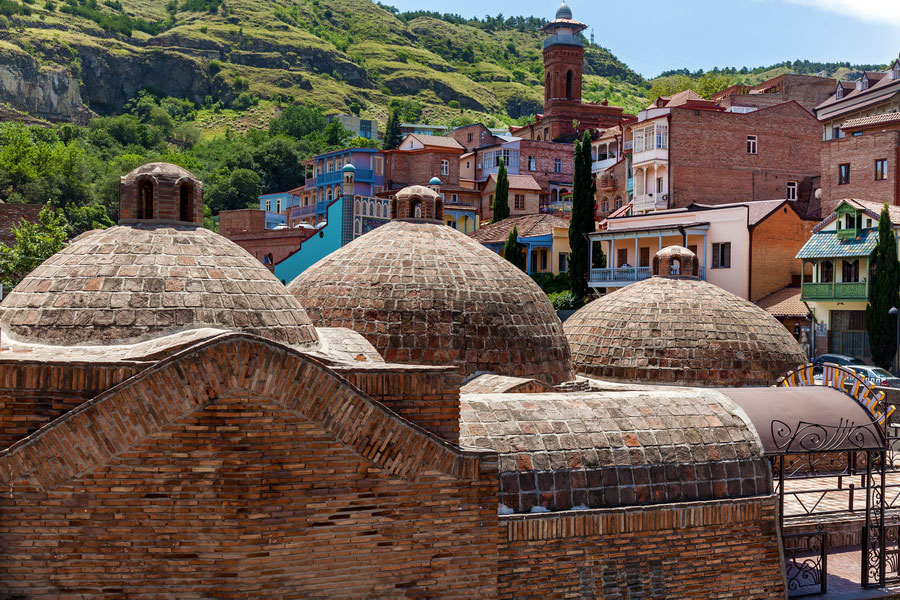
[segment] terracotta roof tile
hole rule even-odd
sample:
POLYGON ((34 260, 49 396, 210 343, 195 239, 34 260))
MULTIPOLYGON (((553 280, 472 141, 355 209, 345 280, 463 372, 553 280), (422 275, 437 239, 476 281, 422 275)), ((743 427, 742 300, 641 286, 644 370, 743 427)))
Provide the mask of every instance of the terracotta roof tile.
POLYGON ((569 227, 569 221, 553 215, 545 214, 511 217, 482 227, 469 235, 474 239, 482 244, 497 243, 505 242, 512 228, 516 227, 520 237, 537 237, 552 234, 552 227, 569 227))
POLYGON ((860 128, 889 123, 900 123, 900 111, 893 113, 885 113, 877 115, 858 118, 847 120, 841 125, 841 129, 846 131, 851 129, 860 128))
POLYGON ((409 134, 409 136, 419 140, 423 145, 431 147, 453 148, 451 149, 465 150, 454 138, 441 136, 436 136, 421 134, 409 134))
POLYGON ((758 300, 756 303, 759 307, 776 317, 806 317, 809 312, 801 300, 801 287, 797 286, 787 286, 775 292, 758 300))

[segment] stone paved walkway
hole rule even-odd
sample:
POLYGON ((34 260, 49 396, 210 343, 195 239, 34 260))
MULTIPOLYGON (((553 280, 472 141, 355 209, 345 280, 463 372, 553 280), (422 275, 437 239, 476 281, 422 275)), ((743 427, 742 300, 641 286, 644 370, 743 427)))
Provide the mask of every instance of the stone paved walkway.
MULTIPOLYGON (((853 511, 862 514, 865 508, 864 475, 839 477, 824 477, 812 479, 792 479, 785 482, 785 499, 784 508, 786 517, 834 511, 853 511)), ((896 508, 900 508, 900 472, 888 473, 886 498, 889 504, 896 508)))

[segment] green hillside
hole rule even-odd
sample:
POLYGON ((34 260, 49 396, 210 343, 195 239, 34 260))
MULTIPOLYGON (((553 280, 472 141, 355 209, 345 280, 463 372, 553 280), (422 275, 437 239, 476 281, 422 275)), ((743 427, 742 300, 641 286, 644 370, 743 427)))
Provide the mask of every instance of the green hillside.
MULTIPOLYGON (((488 24, 460 19, 453 23, 439 15, 405 15, 365 0, 103 0, 45 0, 0 0, 0 101, 43 119, 86 121, 92 115, 119 114, 141 88, 219 108, 237 108, 244 118, 232 115, 238 128, 254 125, 253 115, 243 115, 245 107, 259 100, 273 102, 313 102, 330 111, 349 112, 352 105, 360 106, 361 115, 385 122, 388 103, 395 96, 413 99, 422 105, 421 119, 433 123, 459 124, 471 120, 507 122, 539 112, 542 100, 541 35, 533 19, 488 24), (18 94, 23 81, 30 93, 18 94)), ((646 82, 602 47, 589 45, 586 50, 586 97, 595 100, 606 98, 634 111, 645 104, 646 82)))

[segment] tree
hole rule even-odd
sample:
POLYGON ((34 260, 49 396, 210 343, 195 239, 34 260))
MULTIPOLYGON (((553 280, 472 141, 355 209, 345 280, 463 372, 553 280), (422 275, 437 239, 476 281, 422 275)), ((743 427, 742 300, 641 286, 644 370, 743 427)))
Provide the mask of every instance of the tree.
POLYGON ((239 168, 231 172, 229 176, 223 177, 210 187, 207 197, 207 202, 213 212, 217 213, 222 210, 233 210, 246 208, 258 204, 258 197, 262 184, 260 176, 255 172, 248 169, 239 168))
POLYGON ((295 148, 296 142, 288 137, 279 136, 266 141, 252 152, 253 160, 258 166, 257 172, 261 174, 263 179, 263 192, 272 193, 289 190, 301 185, 303 181, 300 170, 300 158, 295 148))
POLYGON ((900 264, 897 257, 897 241, 893 231, 887 204, 886 202, 879 218, 879 239, 873 257, 869 302, 866 309, 866 322, 872 359, 879 366, 889 369, 897 349, 898 341, 896 337, 896 316, 888 314, 892 307, 900 307, 900 264))
POLYGON ((10 230, 15 238, 15 244, 11 247, 0 244, 0 281, 7 290, 11 289, 16 285, 30 272, 48 258, 61 250, 65 244, 68 232, 68 227, 64 218, 49 205, 45 205, 40 212, 37 222, 22 221, 10 230))
POLYGON ((495 189, 493 202, 491 206, 493 213, 492 222, 499 222, 509 217, 510 211, 508 200, 508 192, 509 186, 507 172, 503 159, 499 159, 498 162, 499 167, 495 189))
POLYGON ((326 119, 321 109, 315 106, 293 105, 284 109, 282 113, 270 123, 269 134, 276 135, 283 134, 299 139, 313 133, 322 132, 326 126, 326 119))
POLYGON ((587 279, 589 254, 589 242, 586 235, 595 230, 594 211, 595 201, 594 197, 595 185, 591 170, 591 143, 590 132, 586 131, 582 140, 576 141, 574 155, 574 165, 572 215, 569 227, 569 242, 571 251, 569 259, 569 271, 572 292, 581 299, 588 293, 587 279))
POLYGON ((400 129, 400 123, 398 114, 396 110, 391 110, 386 125, 384 139, 384 150, 390 150, 398 148, 402 141, 400 129))
POLYGON ((504 258, 524 272, 527 267, 527 258, 525 254, 525 249, 524 245, 518 242, 518 236, 517 227, 514 226, 510 232, 508 237, 505 243, 503 252, 504 258))
POLYGON ((361 105, 357 102, 352 102, 348 107, 351 113, 356 116, 359 116, 361 111, 361 105))

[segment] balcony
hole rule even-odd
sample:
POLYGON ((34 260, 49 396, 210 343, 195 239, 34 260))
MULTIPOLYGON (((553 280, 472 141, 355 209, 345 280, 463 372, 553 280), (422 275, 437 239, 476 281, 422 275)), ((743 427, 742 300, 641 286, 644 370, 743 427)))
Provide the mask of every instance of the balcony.
MULTIPOLYGON (((315 180, 317 186, 337 184, 342 182, 342 170, 338 170, 317 174, 315 180)), ((370 169, 355 169, 354 176, 356 182, 374 183, 374 171, 370 169)))
POLYGON ((656 161, 668 161, 668 152, 667 148, 651 148, 644 150, 634 152, 632 156, 632 165, 637 166, 641 164, 656 161))
POLYGON ((583 47, 583 41, 581 36, 576 36, 569 34, 554 34, 546 39, 543 46, 545 49, 550 46, 560 44, 583 47))
POLYGON ((616 189, 616 178, 611 174, 605 174, 597 178, 598 184, 599 189, 606 191, 616 189))
MULTIPOLYGON (((596 268, 590 270, 590 276, 589 285, 593 287, 615 287, 628 284, 647 279, 651 276, 651 267, 620 267, 618 268, 596 268)), ((705 280, 706 268, 701 266, 699 275, 701 280, 705 280)))
POLYGON ((652 195, 635 195, 633 199, 633 211, 644 211, 663 210, 668 207, 667 196, 664 194, 656 194, 652 195))
POLYGON ((827 283, 819 282, 817 283, 802 283, 801 300, 835 300, 866 301, 868 298, 867 282, 833 282, 827 283))
POLYGON ((614 157, 600 160, 596 160, 592 162, 592 171, 595 172, 602 171, 612 166, 616 163, 617 159, 614 157))

